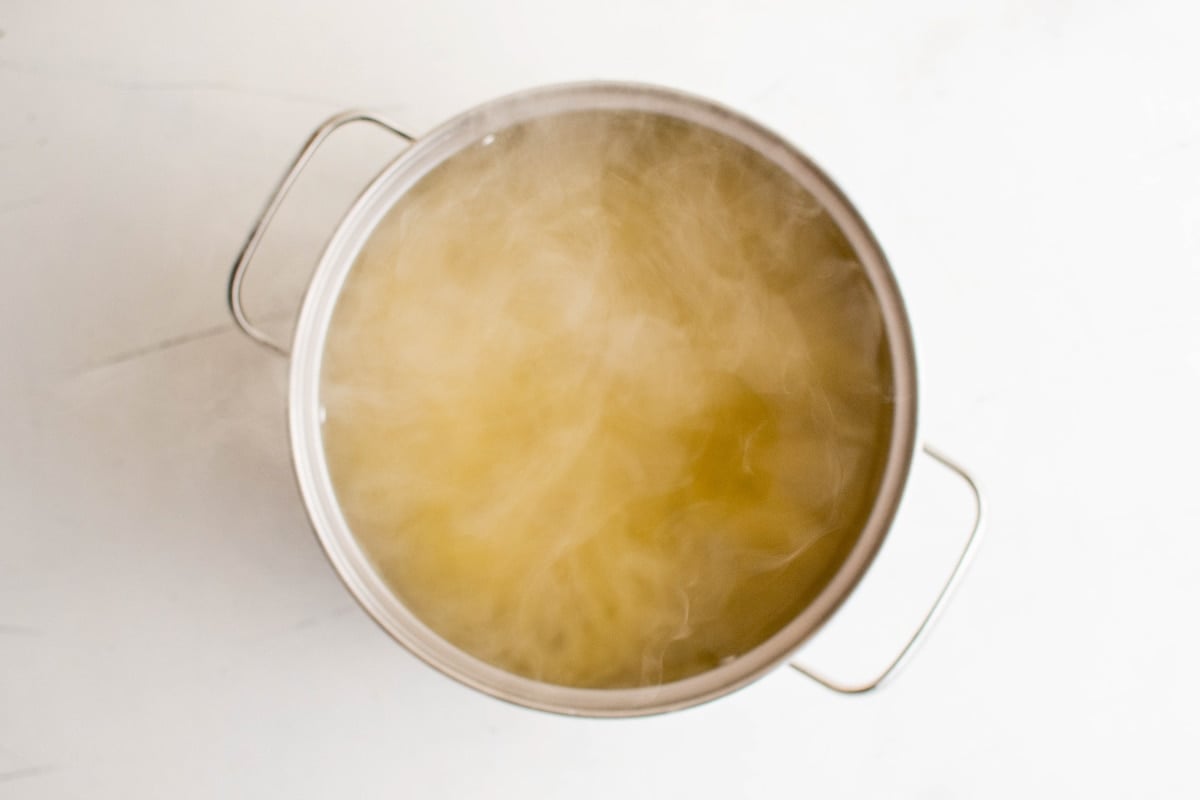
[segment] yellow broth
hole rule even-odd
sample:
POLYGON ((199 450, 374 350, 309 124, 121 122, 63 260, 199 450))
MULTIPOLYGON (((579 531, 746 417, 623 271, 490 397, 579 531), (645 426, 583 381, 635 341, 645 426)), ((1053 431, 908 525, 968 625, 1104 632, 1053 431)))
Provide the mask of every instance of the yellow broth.
POLYGON ((746 147, 706 129, 647 112, 589 112, 558 115, 500 130, 438 166, 398 201, 372 235, 348 277, 331 322, 323 363, 324 444, 337 497, 353 532, 385 581, 424 623, 460 649, 510 672, 559 685, 608 688, 652 685, 697 674, 753 649, 797 615, 827 584, 860 533, 878 487, 892 427, 892 373, 878 303, 847 241, 817 202, 778 167, 746 147))

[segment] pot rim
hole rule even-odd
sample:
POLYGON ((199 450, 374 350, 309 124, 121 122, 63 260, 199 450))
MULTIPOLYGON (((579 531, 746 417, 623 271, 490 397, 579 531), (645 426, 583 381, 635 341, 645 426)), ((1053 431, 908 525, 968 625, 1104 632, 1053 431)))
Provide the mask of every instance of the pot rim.
POLYGON ((431 666, 462 683, 500 699, 531 708, 570 715, 612 717, 650 715, 697 705, 737 690, 772 670, 816 632, 847 598, 868 569, 887 534, 901 498, 915 450, 917 413, 916 370, 911 328, 896 281, 883 252, 864 220, 833 181, 809 158, 777 134, 737 112, 699 97, 656 86, 614 82, 586 82, 539 87, 491 100, 455 116, 417 140, 379 173, 345 214, 326 247, 304 297, 293 339, 289 385, 289 425, 294 472, 315 534, 343 583, 361 606, 393 639, 431 666), (818 200, 848 240, 871 284, 880 307, 893 367, 894 412, 888 455, 873 508, 855 544, 826 586, 796 617, 759 645, 728 663, 681 680, 655 686, 612 689, 577 688, 545 683, 510 673, 461 651, 428 627, 400 601, 376 573, 342 514, 328 474, 321 432, 320 376, 326 333, 343 284, 365 242, 392 205, 434 167, 492 131, 533 118, 584 110, 632 110, 669 115, 713 130, 748 146, 785 170, 818 200))

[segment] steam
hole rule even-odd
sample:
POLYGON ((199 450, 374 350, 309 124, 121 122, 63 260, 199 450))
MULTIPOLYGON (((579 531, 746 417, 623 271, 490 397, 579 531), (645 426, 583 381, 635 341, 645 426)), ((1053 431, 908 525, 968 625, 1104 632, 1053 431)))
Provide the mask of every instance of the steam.
POLYGON ((697 127, 647 113, 568 114, 498 131, 432 172, 390 212, 362 253, 339 300, 324 359, 325 448, 340 502, 355 532, 390 585, 427 624, 464 650, 516 673, 559 684, 600 687, 651 685, 700 672, 747 651, 791 619, 824 585, 859 531, 876 488, 889 429, 890 375, 876 303, 844 240, 819 206, 776 167, 736 143, 697 127))

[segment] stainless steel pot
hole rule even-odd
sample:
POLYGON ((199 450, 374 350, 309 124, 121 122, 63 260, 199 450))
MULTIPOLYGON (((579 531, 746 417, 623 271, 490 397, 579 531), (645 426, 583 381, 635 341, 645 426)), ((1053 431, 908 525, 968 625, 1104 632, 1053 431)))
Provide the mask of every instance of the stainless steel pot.
MULTIPOLYGON (((315 271, 304 300, 292 343, 289 412, 292 453, 298 484, 319 541, 350 592, 384 630, 427 663, 463 683, 504 700, 547 711, 590 716, 634 716, 684 708, 727 694, 749 683, 784 661, 828 619, 863 577, 888 531, 901 497, 917 443, 917 386, 911 330, 897 286, 884 254, 859 214, 827 175, 788 142, 740 114, 707 101, 670 90, 630 84, 588 83, 536 89, 491 101, 455 117, 417 140, 381 118, 365 112, 347 112, 331 118, 311 136, 269 200, 231 272, 228 300, 235 322, 249 337, 284 356, 289 354, 247 319, 241 299, 244 276, 261 237, 293 183, 320 144, 337 129, 354 122, 374 123, 412 143, 372 181, 341 221, 315 271), (319 381, 326 334, 338 296, 359 252, 389 208, 432 168, 494 131, 533 118, 581 110, 634 110, 667 115, 716 131, 757 151, 786 171, 824 206, 853 248, 879 300, 894 370, 895 415, 884 474, 873 509, 851 552, 824 590, 787 625, 747 654, 707 672, 665 685, 624 689, 585 689, 553 685, 514 675, 464 653, 430 630, 390 591, 372 567, 342 515, 329 477, 323 446, 319 381)), ((837 692, 860 693, 878 688, 910 654, 944 604, 974 549, 982 526, 983 507, 978 488, 966 470, 926 445, 924 451, 964 479, 975 500, 976 519, 955 569, 908 645, 874 681, 854 686, 840 684, 792 662, 794 668, 837 692)))

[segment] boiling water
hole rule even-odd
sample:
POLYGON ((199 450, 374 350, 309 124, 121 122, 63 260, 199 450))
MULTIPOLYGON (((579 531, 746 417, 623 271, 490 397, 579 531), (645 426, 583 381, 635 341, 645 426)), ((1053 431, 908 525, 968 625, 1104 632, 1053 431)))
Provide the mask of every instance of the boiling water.
POLYGON ((878 304, 846 241, 813 198, 770 162, 718 134, 668 118, 644 113, 595 112, 557 116, 499 131, 439 166, 398 202, 375 231, 347 279, 330 327, 323 365, 324 444, 337 497, 352 529, 385 581, 428 626, 458 647, 508 671, 558 685, 625 688, 675 680, 712 668, 760 644, 803 609, 830 579, 860 532, 879 482, 890 432, 892 378, 878 304))

